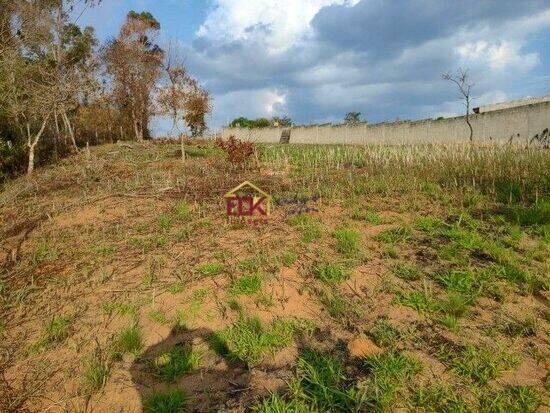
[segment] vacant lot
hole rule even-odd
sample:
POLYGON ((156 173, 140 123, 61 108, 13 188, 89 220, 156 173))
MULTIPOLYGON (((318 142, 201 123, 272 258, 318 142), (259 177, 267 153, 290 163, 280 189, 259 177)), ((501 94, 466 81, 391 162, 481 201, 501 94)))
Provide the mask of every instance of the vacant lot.
POLYGON ((261 146, 248 165, 232 166, 218 148, 205 143, 187 147, 188 160, 180 162, 177 144, 105 145, 37 171, 34 177, 10 182, 0 193, 1 266, 0 271, 0 411, 101 412, 255 411, 260 412, 465 411, 508 412, 545 411, 549 402, 549 378, 550 152, 538 149, 455 146, 382 147, 308 146, 261 146), (229 223, 222 195, 246 179, 272 194, 275 204, 268 224, 254 225, 229 223), (321 197, 309 205, 318 211, 288 215, 291 205, 280 200, 295 197, 321 197))

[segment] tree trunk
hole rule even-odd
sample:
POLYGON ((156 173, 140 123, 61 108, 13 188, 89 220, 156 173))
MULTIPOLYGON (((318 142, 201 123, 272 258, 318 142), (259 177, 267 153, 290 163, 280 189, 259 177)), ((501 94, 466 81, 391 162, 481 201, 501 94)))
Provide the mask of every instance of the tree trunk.
POLYGON ((186 156, 184 144, 184 136, 182 133, 180 138, 181 150, 181 158, 182 162, 185 162, 186 158, 186 156))
POLYGON ((64 110, 61 112, 62 118, 69 133, 69 135, 71 139, 72 144, 77 153, 79 152, 79 149, 76 143, 74 132, 71 125, 70 121, 65 111, 64 110))
POLYGON ((33 139, 31 139, 30 125, 27 121, 27 145, 29 149, 28 161, 27 174, 29 176, 33 173, 34 167, 35 152, 35 148, 46 126, 49 117, 49 113, 44 120, 40 129, 33 139))

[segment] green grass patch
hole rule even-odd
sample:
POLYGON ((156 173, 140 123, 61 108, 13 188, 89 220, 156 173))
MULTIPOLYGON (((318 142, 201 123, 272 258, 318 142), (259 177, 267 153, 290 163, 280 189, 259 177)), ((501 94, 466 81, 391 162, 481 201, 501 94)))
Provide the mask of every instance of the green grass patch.
POLYGON ((205 276, 212 276, 217 275, 223 272, 224 270, 224 265, 220 263, 214 262, 210 262, 212 263, 205 263, 200 265, 196 267, 196 269, 200 275, 205 276))
POLYGON ((429 234, 434 234, 442 227, 444 223, 439 219, 434 217, 428 216, 423 217, 419 217, 415 220, 414 225, 415 229, 425 232, 429 234))
POLYGON ((398 277, 410 281, 414 281, 420 279, 422 275, 422 270, 418 266, 404 263, 397 263, 391 267, 392 272, 398 277))
POLYGON ((452 370, 458 375, 470 378, 473 382, 482 385, 486 385, 488 381, 496 378, 504 371, 518 364, 517 356, 506 353, 501 350, 497 350, 484 347, 468 346, 460 351, 443 349, 440 353, 441 358, 450 365, 452 370))
POLYGON ((231 283, 229 287, 230 292, 235 295, 253 295, 261 291, 262 287, 262 275, 259 273, 253 273, 255 274, 246 275, 238 278, 231 283))
POLYGON ((313 269, 313 273, 315 277, 323 281, 331 283, 338 283, 343 281, 349 278, 349 272, 341 265, 337 263, 326 263, 315 265, 313 269))
POLYGON ((407 241, 412 237, 412 231, 407 227, 402 226, 394 228, 388 229, 375 236, 374 239, 381 242, 389 244, 393 244, 400 243, 407 241))
POLYGON ((365 368, 371 375, 367 388, 367 398, 370 405, 374 406, 374 411, 388 411, 394 404, 397 399, 403 399, 405 396, 406 383, 411 380, 415 375, 421 371, 421 364, 417 361, 401 353, 389 352, 369 357, 365 361, 365 368))
POLYGON ((480 399, 480 413, 533 413, 537 412, 542 404, 542 400, 534 388, 527 386, 508 386, 503 389, 496 391, 485 393, 480 399))
POLYGON ((89 394, 95 393, 101 390, 105 385, 108 379, 110 372, 110 368, 106 362, 98 358, 94 358, 93 360, 86 364, 81 376, 81 380, 84 390, 89 394))
POLYGON ((465 402, 462 394, 456 393, 447 386, 438 383, 436 384, 431 384, 415 388, 410 398, 409 406, 414 411, 418 411, 428 413, 438 413, 442 412, 449 413, 466 413, 471 412, 465 402))
POLYGON ((190 399, 188 395, 182 390, 178 389, 174 389, 166 392, 156 392, 146 397, 143 404, 144 410, 145 413, 181 413, 185 411, 190 399))
POLYGON ((296 262, 298 258, 297 254, 291 251, 285 251, 282 256, 282 261, 285 266, 288 267, 292 266, 296 262))
POLYGON ((312 217, 308 215, 304 214, 298 214, 290 217, 288 221, 290 225, 298 228, 302 234, 302 241, 306 243, 310 243, 318 239, 322 236, 322 230, 320 225, 318 221, 312 217))
POLYGON ((381 318, 376 320, 376 321, 372 327, 368 332, 368 334, 374 341, 378 346, 394 348, 397 344, 402 336, 401 332, 395 327, 385 318, 381 318))
POLYGON ((358 256, 361 250, 361 234, 357 231, 353 229, 349 228, 342 228, 335 231, 334 236, 336 240, 336 249, 339 253, 348 258, 354 258, 358 256))
POLYGON ((200 361, 200 357, 191 347, 182 345, 175 345, 152 360, 152 366, 156 375, 162 380, 167 382, 171 382, 184 374, 196 369, 199 365, 200 361))
POLYGON ((415 291, 411 292, 401 292, 397 294, 396 298, 396 302, 400 304, 414 309, 420 312, 428 312, 436 310, 436 304, 431 295, 425 292, 415 291))
POLYGON ((384 223, 384 219, 375 212, 370 208, 366 207, 357 207, 352 211, 351 216, 352 220, 361 221, 372 224, 377 225, 384 223))
POLYGON ((292 320, 276 320, 268 326, 263 325, 258 318, 252 317, 240 316, 238 321, 213 337, 213 348, 219 354, 232 359, 238 359, 245 362, 250 366, 254 366, 261 362, 265 355, 274 353, 290 344, 294 335, 300 331, 302 325, 292 320))
POLYGON ((125 354, 130 354, 137 355, 143 347, 143 337, 141 331, 137 325, 133 325, 115 334, 112 340, 110 348, 112 357, 118 359, 125 354))
POLYGON ((191 208, 187 202, 183 201, 180 201, 175 205, 174 210, 175 214, 178 219, 184 221, 188 221, 191 217, 191 208))

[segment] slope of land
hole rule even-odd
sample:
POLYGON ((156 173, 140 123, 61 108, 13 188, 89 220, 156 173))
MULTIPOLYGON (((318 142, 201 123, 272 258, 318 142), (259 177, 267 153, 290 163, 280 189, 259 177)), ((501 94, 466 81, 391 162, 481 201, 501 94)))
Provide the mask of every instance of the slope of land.
POLYGON ((265 412, 445 411, 527 412, 545 410, 549 401, 549 329, 550 152, 537 149, 455 146, 392 147, 298 146, 262 146, 246 167, 231 165, 218 148, 206 143, 188 147, 188 161, 180 162, 177 145, 105 145, 40 170, 32 177, 11 181, 0 193, 1 272, 0 411, 97 412, 257 411, 265 412), (228 223, 222 195, 246 179, 273 195, 276 204, 267 224, 256 225, 228 223), (294 207, 282 198, 321 197, 311 202, 314 212, 287 214, 294 207))

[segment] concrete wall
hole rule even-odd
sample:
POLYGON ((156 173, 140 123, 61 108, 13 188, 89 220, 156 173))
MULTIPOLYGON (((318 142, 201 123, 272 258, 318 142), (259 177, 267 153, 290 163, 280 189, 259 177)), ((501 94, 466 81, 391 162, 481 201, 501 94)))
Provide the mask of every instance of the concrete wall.
MULTIPOLYGON (((437 120, 406 121, 389 123, 369 124, 360 124, 356 126, 334 125, 330 124, 324 125, 296 126, 292 128, 290 143, 335 144, 335 143, 360 144, 378 143, 389 144, 438 143, 449 143, 466 142, 470 134, 464 116, 437 120)), ((515 136, 514 143, 526 142, 536 134, 546 128, 550 128, 550 102, 544 102, 506 109, 471 115, 470 119, 474 130, 474 141, 479 142, 507 142, 511 135, 515 136)), ((232 135, 239 139, 257 142, 274 143, 279 141, 283 128, 267 128, 257 129, 235 128, 223 128, 221 137, 226 138, 232 135)))

